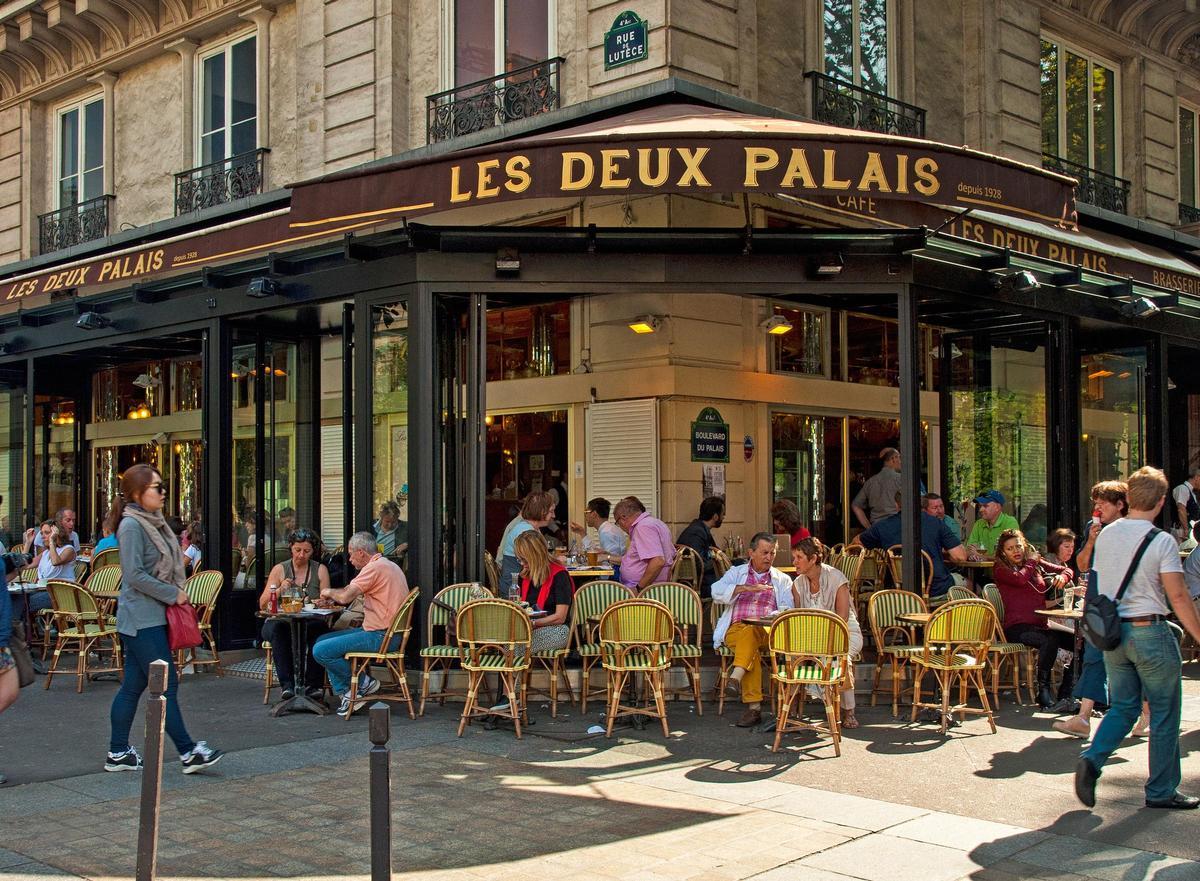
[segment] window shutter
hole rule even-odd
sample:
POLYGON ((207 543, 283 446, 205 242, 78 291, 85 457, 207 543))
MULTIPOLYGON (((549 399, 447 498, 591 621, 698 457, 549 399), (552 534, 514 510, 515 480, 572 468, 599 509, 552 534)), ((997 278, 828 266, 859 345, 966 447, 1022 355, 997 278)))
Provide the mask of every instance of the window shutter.
POLYGON ((587 498, 604 497, 614 504, 622 498, 630 495, 638 497, 650 513, 657 516, 659 487, 658 464, 659 438, 656 398, 592 403, 587 410, 586 473, 587 498))
POLYGON ((342 426, 338 424, 321 425, 320 516, 320 535, 329 551, 345 542, 342 498, 345 493, 342 452, 342 426))

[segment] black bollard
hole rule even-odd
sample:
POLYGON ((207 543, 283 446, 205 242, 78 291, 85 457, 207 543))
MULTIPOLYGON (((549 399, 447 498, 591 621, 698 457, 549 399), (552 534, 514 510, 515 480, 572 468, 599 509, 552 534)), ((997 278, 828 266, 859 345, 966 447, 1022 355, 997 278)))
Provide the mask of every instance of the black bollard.
POLYGON ((136 881, 152 881, 156 873, 157 843, 161 790, 164 724, 166 708, 164 695, 168 679, 168 663, 163 660, 154 660, 149 666, 149 686, 150 696, 147 702, 142 784, 137 852, 136 881))
POLYGON ((372 744, 369 763, 370 787, 371 867, 371 881, 391 881, 391 846, 389 750, 386 745, 390 737, 390 710, 387 704, 377 701, 369 709, 369 738, 372 744))

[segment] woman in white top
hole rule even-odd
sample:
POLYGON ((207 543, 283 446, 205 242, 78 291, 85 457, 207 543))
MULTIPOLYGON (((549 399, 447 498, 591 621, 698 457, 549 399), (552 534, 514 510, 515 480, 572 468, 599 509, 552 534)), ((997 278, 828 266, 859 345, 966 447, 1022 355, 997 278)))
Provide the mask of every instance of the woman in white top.
POLYGON ((793 561, 797 575, 792 586, 795 608, 819 609, 834 612, 846 622, 849 633, 849 651, 851 660, 847 672, 847 684, 842 693, 842 727, 850 729, 859 727, 855 714, 853 660, 862 650, 863 638, 851 599, 848 580, 840 570, 823 563, 827 550, 816 537, 800 539, 793 547, 793 561))
POLYGON ((75 580, 75 572, 74 565, 76 556, 74 548, 68 539, 64 538, 55 522, 49 519, 41 524, 40 529, 44 547, 37 559, 38 584, 43 587, 50 579, 75 580))

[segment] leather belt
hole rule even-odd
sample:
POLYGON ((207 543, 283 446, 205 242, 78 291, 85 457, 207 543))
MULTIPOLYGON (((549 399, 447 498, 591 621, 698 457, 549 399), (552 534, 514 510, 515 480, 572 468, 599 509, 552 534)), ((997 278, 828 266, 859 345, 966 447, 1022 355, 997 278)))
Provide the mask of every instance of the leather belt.
POLYGON ((1137 626, 1147 626, 1151 624, 1163 622, 1168 620, 1167 616, 1156 614, 1148 615, 1122 618, 1122 623, 1128 623, 1137 626))

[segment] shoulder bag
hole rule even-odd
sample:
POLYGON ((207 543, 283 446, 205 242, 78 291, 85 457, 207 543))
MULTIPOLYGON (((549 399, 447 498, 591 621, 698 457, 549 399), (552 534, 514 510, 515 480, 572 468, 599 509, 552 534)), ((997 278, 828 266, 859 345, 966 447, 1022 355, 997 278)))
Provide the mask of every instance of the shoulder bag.
POLYGON ((166 610, 169 648, 172 652, 185 649, 195 648, 201 645, 202 640, 196 611, 190 602, 167 605, 166 610))
POLYGON ((18 636, 14 633, 10 638, 8 646, 18 673, 19 688, 23 688, 35 682, 35 670, 32 656, 23 638, 18 636))
POLYGON ((1098 574, 1094 568, 1089 570, 1085 604, 1080 626, 1084 638, 1094 647, 1102 651, 1110 651, 1116 648, 1121 640, 1121 623, 1118 607, 1146 551, 1161 530, 1152 526, 1139 546, 1114 598, 1100 594, 1098 574))

